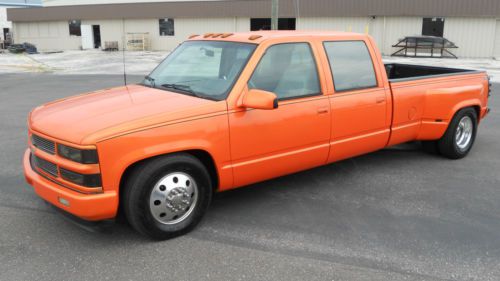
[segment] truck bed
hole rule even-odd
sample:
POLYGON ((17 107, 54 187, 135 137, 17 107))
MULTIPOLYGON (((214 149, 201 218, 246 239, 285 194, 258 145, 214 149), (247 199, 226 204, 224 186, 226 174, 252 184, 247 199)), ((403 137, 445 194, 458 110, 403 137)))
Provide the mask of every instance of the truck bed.
POLYGON ((457 110, 465 106, 464 101, 477 107, 478 118, 481 118, 486 109, 487 97, 488 85, 487 75, 484 71, 401 64, 385 64, 391 90, 393 111, 391 135, 389 145, 393 145, 414 140, 435 140, 441 138, 457 110))
POLYGON ((392 82, 413 80, 424 79, 435 77, 449 76, 453 75, 470 74, 481 72, 474 70, 460 69, 439 67, 404 64, 391 63, 389 64, 384 64, 387 73, 388 79, 392 82))

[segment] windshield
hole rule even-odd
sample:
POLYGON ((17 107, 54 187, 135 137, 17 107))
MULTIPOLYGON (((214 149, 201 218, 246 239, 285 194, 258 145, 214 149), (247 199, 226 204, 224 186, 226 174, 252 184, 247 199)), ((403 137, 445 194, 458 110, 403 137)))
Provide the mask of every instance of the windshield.
POLYGON ((225 99, 256 46, 252 44, 216 41, 186 41, 177 48, 149 75, 143 80, 143 85, 208 99, 217 100, 221 100, 225 99))

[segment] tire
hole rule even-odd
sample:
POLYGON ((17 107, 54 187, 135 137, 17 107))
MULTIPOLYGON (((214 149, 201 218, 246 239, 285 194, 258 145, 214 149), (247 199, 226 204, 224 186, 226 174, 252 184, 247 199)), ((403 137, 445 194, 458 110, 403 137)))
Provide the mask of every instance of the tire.
POLYGON ((201 220, 211 202, 212 194, 212 186, 209 174, 206 168, 196 157, 185 153, 180 153, 151 159, 134 168, 124 185, 123 200, 123 208, 125 216, 132 227, 138 232, 156 240, 165 240, 185 234, 192 230, 201 220))
POLYGON ((441 154, 446 157, 452 159, 460 159, 465 157, 471 149, 474 143, 477 132, 477 112, 472 108, 464 108, 456 113, 449 125, 443 137, 438 140, 438 147, 441 154), (465 132, 469 131, 469 133, 465 132))
POLYGON ((439 150, 438 143, 437 141, 421 141, 422 148, 426 153, 433 154, 440 154, 439 150))

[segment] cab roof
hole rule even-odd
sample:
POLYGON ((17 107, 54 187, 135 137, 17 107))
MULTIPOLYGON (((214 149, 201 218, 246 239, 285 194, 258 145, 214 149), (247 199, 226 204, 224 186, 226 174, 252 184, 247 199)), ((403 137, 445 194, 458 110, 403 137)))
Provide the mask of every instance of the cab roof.
POLYGON ((196 34, 190 36, 188 40, 198 40, 221 41, 241 42, 259 44, 270 39, 283 39, 299 37, 348 37, 354 39, 364 38, 368 35, 358 33, 334 31, 287 31, 281 30, 279 31, 262 31, 240 32, 214 33, 196 34))

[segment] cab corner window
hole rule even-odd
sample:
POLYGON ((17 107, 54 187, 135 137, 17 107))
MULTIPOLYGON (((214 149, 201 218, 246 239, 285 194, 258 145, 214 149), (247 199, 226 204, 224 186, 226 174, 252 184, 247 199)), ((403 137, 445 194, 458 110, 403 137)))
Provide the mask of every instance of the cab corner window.
POLYGON ((285 43, 269 47, 260 61, 248 83, 249 89, 259 89, 275 93, 280 100, 321 94, 316 64, 312 52, 308 43, 285 43))
POLYGON ((377 87, 377 81, 371 56, 366 45, 363 41, 337 41, 335 42, 324 42, 324 47, 328 57, 336 91, 344 91, 377 87))

